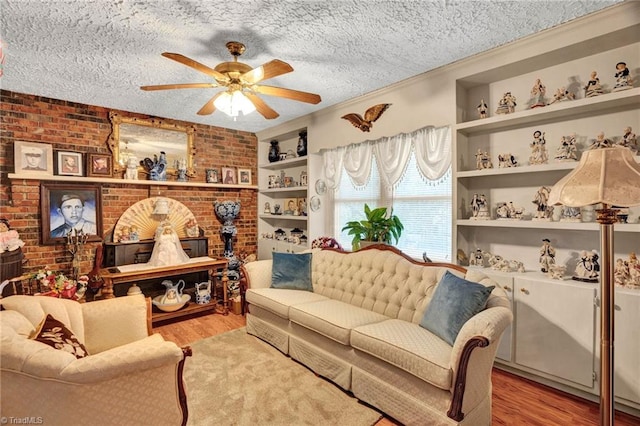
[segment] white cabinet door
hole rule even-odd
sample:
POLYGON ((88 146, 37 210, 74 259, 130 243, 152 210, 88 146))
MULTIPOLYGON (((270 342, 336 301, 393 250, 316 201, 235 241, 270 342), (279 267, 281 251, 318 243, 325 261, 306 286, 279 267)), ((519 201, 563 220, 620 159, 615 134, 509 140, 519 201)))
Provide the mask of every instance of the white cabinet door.
POLYGON ((614 357, 614 367, 615 373, 614 384, 616 396, 640 404, 640 293, 625 290, 615 292, 615 306, 614 357))
MULTIPOLYGON (((513 362, 513 329, 514 325, 513 323, 507 327, 503 333, 497 350, 496 357, 507 362, 513 362)), ((512 276, 494 274, 488 271, 487 270, 486 274, 501 287, 503 288, 510 302, 512 310, 513 312, 513 295, 514 285, 512 276)), ((514 323, 515 321, 515 314, 514 316, 514 323)))
POLYGON ((593 384, 595 325, 595 307, 596 287, 569 284, 561 281, 553 282, 518 277, 514 279, 515 288, 514 297, 517 320, 515 324, 515 363, 591 388, 593 384))

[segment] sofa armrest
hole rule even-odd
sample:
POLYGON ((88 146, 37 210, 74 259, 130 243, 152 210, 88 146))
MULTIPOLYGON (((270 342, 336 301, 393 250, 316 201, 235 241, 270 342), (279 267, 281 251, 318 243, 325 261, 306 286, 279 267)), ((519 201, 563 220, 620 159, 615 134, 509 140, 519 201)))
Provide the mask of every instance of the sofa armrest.
POLYGON ((247 284, 247 288, 267 288, 271 286, 272 274, 272 260, 260 260, 247 263, 243 266, 246 273, 247 284))
POLYGON ((136 295, 96 301, 82 304, 84 323, 85 339, 84 343, 90 355, 94 355, 106 350, 143 339, 149 335, 147 325, 148 305, 143 295, 136 295))
POLYGON ((170 366, 175 369, 184 356, 183 351, 174 342, 164 341, 160 335, 156 334, 141 340, 76 360, 66 366, 60 373, 59 378, 67 382, 88 384, 105 381, 126 375, 136 374, 159 367, 170 366))

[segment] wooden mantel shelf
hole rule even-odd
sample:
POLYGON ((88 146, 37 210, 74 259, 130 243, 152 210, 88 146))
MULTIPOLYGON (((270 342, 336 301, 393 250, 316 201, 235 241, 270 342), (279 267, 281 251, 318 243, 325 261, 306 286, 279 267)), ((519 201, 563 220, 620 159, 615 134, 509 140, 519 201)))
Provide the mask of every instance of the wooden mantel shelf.
POLYGON ((154 181, 150 180, 130 180, 115 178, 85 177, 63 176, 40 174, 23 174, 9 173, 8 178, 12 180, 32 180, 49 181, 70 182, 93 183, 118 184, 152 186, 166 186, 189 187, 201 187, 227 189, 245 189, 258 190, 258 185, 222 184, 201 182, 154 181))

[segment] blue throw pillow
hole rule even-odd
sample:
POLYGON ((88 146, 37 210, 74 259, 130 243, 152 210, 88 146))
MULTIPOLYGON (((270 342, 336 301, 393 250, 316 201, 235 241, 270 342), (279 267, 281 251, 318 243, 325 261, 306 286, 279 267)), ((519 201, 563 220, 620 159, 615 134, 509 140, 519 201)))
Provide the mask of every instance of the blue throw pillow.
POLYGON ((311 265, 312 253, 297 254, 273 252, 272 275, 272 279, 271 288, 313 291, 311 279, 311 265))
POLYGON ((495 286, 489 287, 460 278, 447 271, 442 278, 437 287, 420 323, 422 327, 427 329, 451 345, 453 345, 458 334, 463 325, 472 317, 484 309, 488 298, 495 286))

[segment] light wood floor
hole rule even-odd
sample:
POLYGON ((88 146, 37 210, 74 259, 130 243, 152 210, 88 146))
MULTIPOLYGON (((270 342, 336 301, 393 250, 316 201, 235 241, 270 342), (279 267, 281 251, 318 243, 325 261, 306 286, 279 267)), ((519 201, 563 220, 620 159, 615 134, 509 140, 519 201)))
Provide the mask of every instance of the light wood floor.
MULTIPOLYGON (((597 404, 564 393, 505 372, 495 368, 492 375, 493 387, 493 399, 492 403, 493 425, 516 426, 526 425, 537 426, 596 426, 599 422, 599 412, 597 404)), ((197 316, 180 321, 162 324, 153 328, 155 332, 160 333, 165 339, 173 341, 179 345, 184 346, 201 339, 245 326, 245 317, 231 313, 227 316, 217 314, 197 316)), ((640 418, 616 412, 615 426, 640 426, 640 418)), ((375 426, 395 426, 399 424, 386 417, 375 426)))

